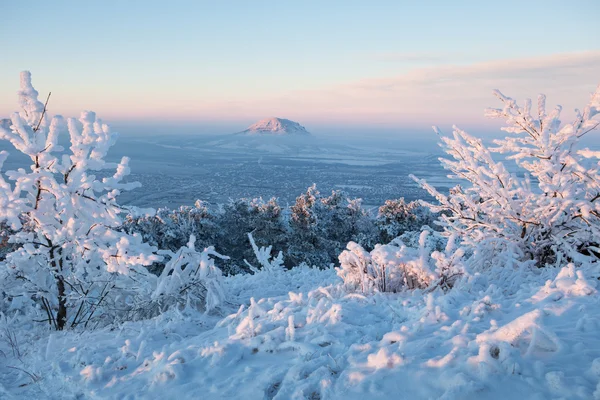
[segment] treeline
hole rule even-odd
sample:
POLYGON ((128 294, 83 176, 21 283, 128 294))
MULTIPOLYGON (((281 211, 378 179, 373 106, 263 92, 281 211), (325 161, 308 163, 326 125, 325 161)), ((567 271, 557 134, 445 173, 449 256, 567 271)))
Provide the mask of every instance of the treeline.
MULTIPOLYGON (((376 243, 387 243, 407 231, 419 230, 423 225, 431 225, 436 216, 416 202, 405 202, 403 198, 387 201, 375 212, 364 209, 360 199, 349 199, 343 191, 334 191, 329 195, 321 195, 314 184, 297 198, 295 204, 288 208, 280 206, 275 198, 265 201, 261 198, 232 200, 226 204, 213 208, 198 200, 194 206, 183 206, 177 209, 159 209, 155 215, 127 218, 123 228, 129 233, 140 233, 145 241, 159 248, 174 251, 185 245, 192 234, 196 237, 196 248, 212 246, 220 253, 229 256, 230 260, 217 260, 218 266, 226 273, 234 274, 249 271, 248 263, 255 266, 257 261, 248 239, 248 233, 252 234, 258 246, 272 246, 275 252, 283 251, 286 267, 292 267, 305 262, 309 265, 324 266, 338 263, 338 257, 349 241, 357 242, 366 249, 372 249, 376 243)), ((151 267, 155 273, 162 269, 162 264, 156 264, 151 267)))

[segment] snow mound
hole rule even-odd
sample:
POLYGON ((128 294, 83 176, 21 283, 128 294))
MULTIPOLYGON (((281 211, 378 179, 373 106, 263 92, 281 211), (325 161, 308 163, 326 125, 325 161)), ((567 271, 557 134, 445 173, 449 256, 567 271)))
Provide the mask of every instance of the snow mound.
POLYGON ((249 127, 245 130, 239 133, 242 135, 290 135, 294 136, 303 135, 311 135, 303 126, 296 122, 287 119, 272 117, 270 118, 266 118, 259 121, 249 127))

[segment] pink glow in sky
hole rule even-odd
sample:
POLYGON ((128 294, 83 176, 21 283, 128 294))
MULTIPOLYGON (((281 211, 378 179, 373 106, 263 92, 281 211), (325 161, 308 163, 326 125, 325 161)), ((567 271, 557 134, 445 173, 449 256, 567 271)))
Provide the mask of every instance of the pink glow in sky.
POLYGON ((508 0, 498 3, 470 0, 421 2, 382 0, 371 2, 345 0, 288 2, 284 1, 182 1, 169 4, 157 0, 78 2, 58 0, 50 2, 15 1, 4 4, 0 32, 3 56, 0 65, 0 119, 15 111, 19 71, 30 70, 41 96, 52 90, 51 112, 68 116, 77 115, 82 108, 94 110, 108 122, 149 120, 191 122, 240 123, 241 127, 262 118, 274 115, 310 124, 428 127, 434 124, 485 124, 483 108, 497 105, 490 92, 495 88, 516 99, 547 94, 549 104, 562 104, 566 113, 584 105, 600 79, 600 52, 598 41, 599 0, 538 0, 532 1, 508 0), (37 29, 23 29, 24 24, 37 29))
MULTIPOLYGON (((277 115, 305 122, 322 123, 366 124, 420 126, 457 123, 484 124, 483 109, 489 106, 497 106, 490 92, 497 88, 515 99, 534 97, 542 91, 548 96, 549 105, 560 102, 567 114, 587 101, 588 95, 600 81, 600 50, 538 57, 510 59, 461 65, 439 65, 412 69, 400 74, 374 79, 366 79, 331 85, 316 85, 305 89, 241 92, 237 95, 212 93, 208 96, 192 83, 187 87, 159 83, 133 87, 129 85, 108 87, 101 87, 91 82, 84 87, 49 88, 43 76, 34 74, 34 83, 42 95, 49 90, 53 91, 52 112, 76 116, 80 102, 108 120, 174 119, 192 122, 208 120, 232 120, 249 121, 271 115, 277 115)), ((14 97, 4 92, 1 97, 0 110, 7 111, 14 107, 14 97)), ((15 91, 18 83, 16 76, 14 80, 15 91)))

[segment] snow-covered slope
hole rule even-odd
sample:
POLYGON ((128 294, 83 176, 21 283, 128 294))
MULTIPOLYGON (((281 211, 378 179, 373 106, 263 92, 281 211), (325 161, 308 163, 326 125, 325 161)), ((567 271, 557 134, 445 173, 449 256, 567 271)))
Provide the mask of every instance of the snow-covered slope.
POLYGON ((286 119, 271 117, 259 121, 241 132, 223 136, 208 142, 205 145, 217 149, 234 151, 282 154, 295 154, 306 152, 313 154, 319 150, 316 142, 316 138, 307 131, 303 126, 296 122, 286 119))
POLYGON ((576 269, 571 266, 561 269, 513 270, 501 265, 486 276, 475 274, 451 291, 379 293, 369 297, 344 291, 334 271, 299 267, 292 270, 228 277, 224 284, 230 300, 220 316, 189 311, 170 312, 154 319, 84 332, 42 332, 39 323, 28 321, 26 328, 9 322, 4 327, 19 331, 17 348, 11 348, 9 340, 0 341, 0 398, 157 399, 161 398, 202 399, 420 399, 585 399, 600 398, 600 301, 596 287, 598 269, 576 269))
POLYGON ((272 117, 260 120, 243 131, 238 133, 238 135, 281 135, 304 136, 311 135, 303 126, 296 122, 287 119, 272 117))

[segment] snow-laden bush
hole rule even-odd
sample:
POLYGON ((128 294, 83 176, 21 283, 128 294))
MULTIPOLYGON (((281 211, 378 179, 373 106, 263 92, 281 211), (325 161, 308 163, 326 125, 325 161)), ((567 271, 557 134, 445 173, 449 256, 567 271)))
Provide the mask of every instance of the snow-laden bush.
POLYGON ((422 206, 418 201, 406 202, 403 197, 398 199, 386 200, 384 204, 379 207, 375 223, 379 231, 379 243, 387 243, 406 232, 412 232, 419 231, 425 225, 432 226, 436 216, 426 208, 422 206))
POLYGON ((192 235, 187 245, 174 252, 166 250, 159 252, 170 258, 157 280, 156 287, 151 296, 152 300, 162 309, 170 308, 175 306, 179 308, 188 307, 210 311, 218 307, 224 302, 225 296, 222 287, 222 273, 214 264, 214 257, 222 258, 226 257, 214 251, 213 247, 206 248, 200 253, 195 248, 195 242, 196 238, 192 235))
POLYGON ((440 287, 444 290, 448 290, 452 288, 457 280, 462 276, 466 274, 466 270, 464 262, 465 254, 464 249, 455 245, 456 241, 456 238, 453 234, 447 241, 444 251, 435 250, 430 254, 431 261, 435 266, 435 280, 431 287, 440 287))
POLYGON ((298 265, 304 262, 308 264, 323 267, 335 263, 337 257, 349 241, 357 242, 364 246, 370 247, 377 242, 377 233, 372 219, 362 205, 360 199, 349 199, 343 191, 332 191, 330 196, 322 196, 314 183, 306 192, 297 197, 295 204, 290 207, 290 216, 289 220, 290 232, 289 245, 286 252, 286 258, 290 260, 293 265, 298 265))
POLYGON ((443 251, 447 246, 448 242, 448 238, 443 236, 439 232, 428 226, 424 226, 417 230, 407 231, 392 240, 389 244, 394 244, 400 246, 404 245, 408 247, 417 248, 421 247, 422 232, 426 231, 430 233, 426 235, 424 246, 432 251, 443 251))
POLYGON ((222 206, 216 220, 218 228, 215 242, 217 251, 229 256, 230 260, 221 264, 225 273, 236 273, 248 270, 244 260, 257 261, 252 250, 248 244, 247 233, 252 233, 254 239, 260 246, 270 245, 279 250, 284 250, 288 243, 287 228, 283 216, 282 209, 275 198, 265 201, 261 198, 244 198, 236 200, 231 200, 222 206))
POLYGON ((159 208, 155 214, 133 215, 127 215, 123 226, 127 232, 137 232, 141 234, 145 241, 161 249, 170 250, 174 251, 187 244, 191 235, 196 236, 196 244, 214 243, 216 230, 215 221, 216 217, 209 209, 207 204, 201 200, 197 200, 193 206, 181 206, 177 209, 159 208))
POLYGON ((428 242, 429 231, 425 230, 420 234, 419 247, 408 247, 399 240, 387 245, 377 244, 371 252, 367 252, 363 247, 353 242, 348 243, 347 249, 339 255, 340 267, 336 269, 338 274, 342 279, 347 290, 368 293, 375 291, 382 292, 397 292, 408 289, 420 289, 439 286, 445 289, 452 287, 456 279, 464 273, 464 266, 462 262, 463 249, 454 249, 454 240, 449 241, 445 251, 433 251, 428 242))
MULTIPOLYGON (((192 234, 196 238, 195 247, 200 248, 209 247, 216 242, 218 227, 216 221, 217 216, 210 210, 205 202, 197 200, 193 207, 187 206, 181 206, 177 209, 159 208, 155 214, 126 215, 123 227, 130 234, 138 233, 142 235, 143 240, 149 244, 163 250, 169 250, 175 252, 182 247, 186 246, 192 234)), ((166 262, 162 261, 155 263, 148 269, 159 276, 166 262)))
POLYGON ((442 137, 442 146, 453 159, 441 159, 443 166, 462 184, 452 189, 446 196, 424 181, 412 177, 436 199, 438 204, 426 203, 433 212, 445 212, 441 217, 441 224, 446 231, 455 235, 474 252, 473 264, 483 266, 499 263, 523 262, 541 267, 549 264, 563 265, 570 261, 581 262, 597 260, 600 253, 600 179, 598 164, 600 153, 581 147, 580 140, 588 133, 598 127, 599 122, 593 118, 600 113, 600 86, 583 112, 576 110, 576 119, 570 123, 562 124, 560 118, 561 106, 547 113, 543 94, 538 97, 537 109, 533 110, 529 99, 522 108, 512 99, 496 91, 496 95, 505 106, 501 109, 489 109, 486 116, 505 119, 508 126, 502 129, 514 135, 494 141, 495 147, 486 147, 482 141, 455 127, 453 137, 442 137), (496 161, 495 154, 505 154, 506 161, 514 161, 519 171, 511 174, 503 161, 496 161))

